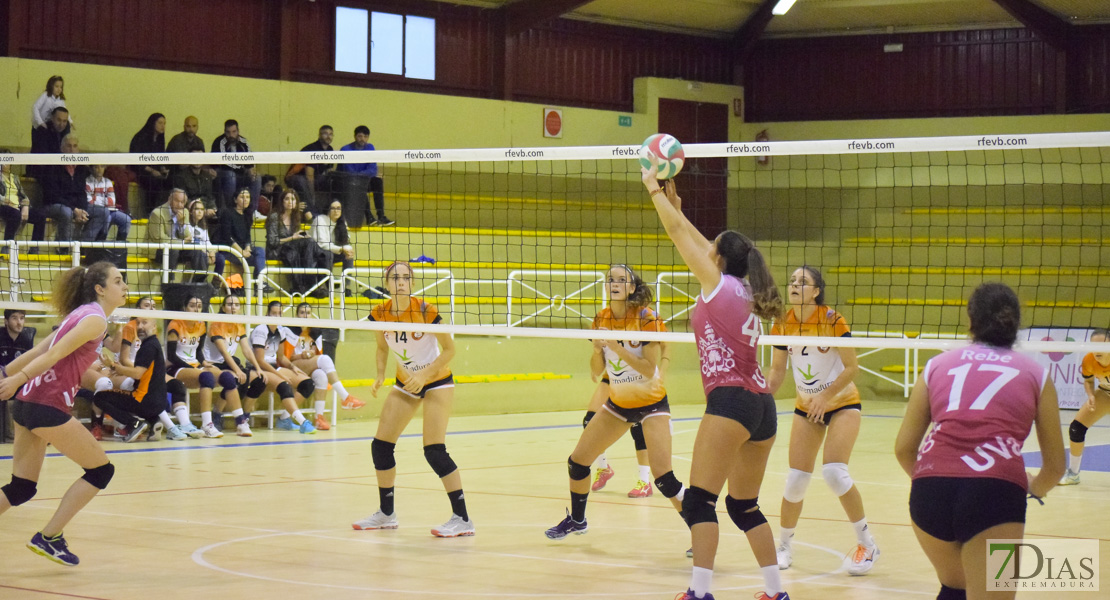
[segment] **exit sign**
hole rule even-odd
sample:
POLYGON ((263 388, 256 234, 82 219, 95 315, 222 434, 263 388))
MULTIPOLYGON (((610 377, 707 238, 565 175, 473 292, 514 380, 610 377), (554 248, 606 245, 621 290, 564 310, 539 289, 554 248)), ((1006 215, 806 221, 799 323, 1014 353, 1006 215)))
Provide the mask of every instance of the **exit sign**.
POLYGON ((618 122, 619 126, 624 127, 632 127, 632 116, 618 116, 618 122))

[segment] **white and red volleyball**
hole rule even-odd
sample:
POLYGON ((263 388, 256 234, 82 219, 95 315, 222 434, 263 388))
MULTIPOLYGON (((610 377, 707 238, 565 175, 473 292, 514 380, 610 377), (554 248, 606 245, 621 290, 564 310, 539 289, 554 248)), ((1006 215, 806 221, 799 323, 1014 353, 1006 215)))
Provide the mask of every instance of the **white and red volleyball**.
POLYGON ((658 133, 648 137, 643 143, 639 153, 641 166, 650 169, 651 165, 649 154, 655 156, 658 160, 658 179, 663 180, 670 179, 679 173, 684 166, 685 154, 681 144, 675 137, 669 134, 658 133))

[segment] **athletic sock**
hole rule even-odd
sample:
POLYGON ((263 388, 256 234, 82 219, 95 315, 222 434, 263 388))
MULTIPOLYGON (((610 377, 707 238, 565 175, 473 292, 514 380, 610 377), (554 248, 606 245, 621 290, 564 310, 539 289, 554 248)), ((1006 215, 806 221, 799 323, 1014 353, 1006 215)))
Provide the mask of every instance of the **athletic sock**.
POLYGON ((184 404, 173 409, 174 413, 178 420, 179 424, 183 427, 191 424, 190 421, 188 409, 184 404))
POLYGON ((387 515, 394 515, 394 487, 389 487, 387 488, 379 488, 380 510, 387 515))
POLYGON ((712 585, 713 570, 697 567, 693 567, 691 579, 690 588, 693 591, 696 598, 703 598, 709 591, 712 585))
POLYGON ((795 528, 789 528, 782 527, 780 530, 780 543, 786 547, 790 547, 792 543, 795 533, 795 528))
POLYGON ((1080 472, 1080 467, 1082 458, 1082 454, 1078 455, 1069 455, 1069 469, 1072 473, 1077 474, 1080 472))
POLYGON ((202 423, 202 427, 204 426, 213 425, 212 418, 212 411, 201 411, 202 423))
POLYGON ((294 421, 297 425, 301 425, 306 420, 301 411, 298 409, 292 413, 292 417, 294 421))
POLYGON ((869 530, 866 518, 864 518, 859 521, 851 523, 856 532, 858 543, 865 546, 870 547, 876 546, 874 540, 869 530))
POLYGON ((764 581, 764 593, 769 597, 773 598, 778 594, 783 591, 780 574, 780 570, 777 564, 760 568, 764 581))
POLYGON ((465 521, 469 521, 468 513, 467 513, 463 490, 462 489, 450 492, 447 492, 451 505, 453 513, 464 519, 465 521))
POLYGON ((588 493, 582 494, 571 492, 571 517, 575 522, 582 523, 585 519, 585 512, 587 501, 588 493))
POLYGON ((639 480, 646 482, 652 482, 650 467, 649 465, 639 465, 639 480))
POLYGON ((314 401, 314 407, 317 418, 323 418, 325 413, 326 401, 321 400, 319 401, 314 401))
POLYGON ((338 381, 330 385, 336 392, 338 398, 340 402, 345 401, 349 395, 344 386, 342 382, 338 381))
POLYGON ((609 465, 608 464, 605 454, 601 454, 595 463, 599 469, 607 469, 609 465))
POLYGON ((164 425, 167 430, 175 425, 169 415, 166 411, 162 411, 158 417, 159 421, 164 425))
POLYGON ((246 418, 243 416, 244 412, 242 408, 232 410, 232 415, 234 419, 237 426, 242 424, 246 422, 246 418))
POLYGON ((282 410, 280 414, 279 413, 279 418, 285 420, 283 419, 288 419, 292 416, 291 415, 287 410, 282 410))

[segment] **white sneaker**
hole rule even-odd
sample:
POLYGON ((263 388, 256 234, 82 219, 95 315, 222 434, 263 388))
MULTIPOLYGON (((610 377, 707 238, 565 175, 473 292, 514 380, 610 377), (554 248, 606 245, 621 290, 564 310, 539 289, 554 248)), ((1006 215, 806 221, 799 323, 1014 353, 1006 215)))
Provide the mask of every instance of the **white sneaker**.
POLYGON ((788 569, 792 564, 792 550, 791 546, 783 543, 776 548, 777 561, 779 569, 782 570, 788 569))
POLYGON ((184 433, 178 425, 173 425, 166 431, 166 435, 167 439, 175 441, 179 441, 189 439, 189 436, 184 433))
POLYGON ((846 557, 848 562, 847 569, 848 574, 856 576, 865 574, 871 570, 875 561, 880 553, 877 545, 873 546, 866 546, 862 544, 857 544, 857 546, 850 551, 846 557))
POLYGON ((195 427, 192 423, 188 423, 188 424, 180 426, 179 429, 190 438, 194 439, 198 439, 204 436, 204 433, 199 429, 195 427))
POLYGON ((1074 472, 1069 468, 1068 468, 1065 475, 1058 484, 1058 485, 1062 486, 1077 485, 1080 483, 1080 477, 1079 473, 1074 472))
POLYGON ((391 515, 385 515, 380 509, 372 515, 364 519, 357 521, 351 525, 354 530, 367 530, 394 529, 398 529, 398 520, 395 512, 391 515))
POLYGON ((223 438, 223 433, 216 429, 215 425, 212 423, 208 423, 203 426, 202 430, 204 437, 209 438, 223 438))
POLYGON ((457 515, 453 514, 451 518, 444 524, 431 530, 431 533, 437 537, 448 538, 467 536, 472 536, 476 533, 472 522, 457 515))
POLYGON ((253 434, 248 423, 245 422, 237 425, 237 435, 241 437, 252 437, 253 434))

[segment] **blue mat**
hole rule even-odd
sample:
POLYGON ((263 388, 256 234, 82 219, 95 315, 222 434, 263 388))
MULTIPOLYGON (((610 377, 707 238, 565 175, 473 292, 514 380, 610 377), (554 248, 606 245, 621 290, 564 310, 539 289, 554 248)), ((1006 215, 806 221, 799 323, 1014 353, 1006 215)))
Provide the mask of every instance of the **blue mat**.
MULTIPOLYGON (((1081 466, 1081 471, 1089 471, 1110 472, 1110 445, 1085 445, 1081 466)), ((1040 451, 1036 452, 1024 452, 1023 456, 1026 466, 1032 468, 1039 468, 1042 464, 1042 457, 1040 451)), ((1065 438, 1065 452, 1070 456, 1067 440, 1065 438)))

